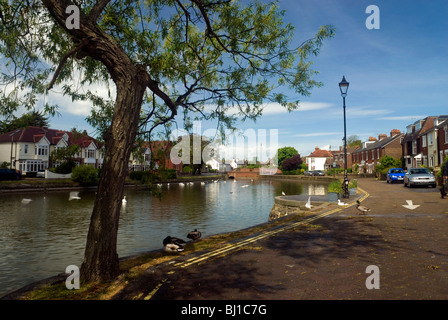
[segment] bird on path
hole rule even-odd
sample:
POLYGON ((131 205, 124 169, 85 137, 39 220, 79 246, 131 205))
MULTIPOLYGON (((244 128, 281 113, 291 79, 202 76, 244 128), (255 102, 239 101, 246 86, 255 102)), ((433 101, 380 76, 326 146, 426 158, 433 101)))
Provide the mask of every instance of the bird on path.
POLYGON ((182 239, 169 236, 168 236, 163 240, 164 250, 167 252, 173 253, 174 252, 180 252, 184 250, 184 248, 183 248, 186 244, 187 243, 183 240, 182 239))
POLYGON ((358 215, 361 214, 365 214, 367 212, 371 211, 370 208, 366 207, 367 206, 360 205, 360 201, 358 199, 357 202, 357 206, 356 206, 358 211, 358 215))
POLYGON ((201 232, 196 229, 195 230, 188 233, 187 238, 194 240, 192 241, 198 240, 202 236, 201 232))
POLYGON ((306 204, 305 205, 306 208, 311 209, 312 207, 310 200, 310 197, 309 197, 306 204))
POLYGON ((341 206, 345 206, 349 204, 342 202, 341 202, 340 198, 339 200, 338 198, 338 205, 341 206))

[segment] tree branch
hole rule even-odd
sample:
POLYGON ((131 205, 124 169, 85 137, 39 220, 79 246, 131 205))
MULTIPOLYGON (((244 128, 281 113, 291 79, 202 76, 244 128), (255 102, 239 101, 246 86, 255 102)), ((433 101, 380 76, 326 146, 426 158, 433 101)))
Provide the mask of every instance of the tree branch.
POLYGON ((87 45, 88 41, 88 39, 83 39, 83 41, 74 48, 65 54, 62 58, 55 72, 51 81, 50 82, 47 87, 47 91, 52 89, 61 71, 63 66, 69 57, 74 55, 78 52, 85 46, 87 45))
POLYGON ((93 22, 96 22, 101 13, 110 1, 111 0, 98 0, 94 6, 91 10, 88 16, 88 19, 93 22))

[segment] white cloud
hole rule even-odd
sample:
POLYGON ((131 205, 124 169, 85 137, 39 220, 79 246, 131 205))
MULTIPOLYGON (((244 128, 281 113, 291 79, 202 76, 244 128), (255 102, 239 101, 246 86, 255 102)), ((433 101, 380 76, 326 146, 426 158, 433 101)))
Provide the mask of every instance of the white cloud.
POLYGON ((323 136, 327 136, 340 135, 343 133, 339 132, 314 132, 314 133, 296 134, 292 136, 297 137, 310 137, 323 136))
POLYGON ((415 121, 427 117, 427 115, 408 115, 406 116, 396 116, 384 117, 376 118, 376 120, 386 120, 399 121, 401 120, 412 121, 410 122, 415 121))

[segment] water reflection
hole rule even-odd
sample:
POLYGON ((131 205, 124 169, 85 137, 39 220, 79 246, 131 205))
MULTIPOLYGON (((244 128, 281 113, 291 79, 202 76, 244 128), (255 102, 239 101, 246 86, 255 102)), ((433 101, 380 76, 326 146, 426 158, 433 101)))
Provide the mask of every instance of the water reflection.
MULTIPOLYGON (((230 180, 203 184, 199 182, 182 186, 176 184, 162 185, 162 198, 151 197, 149 191, 126 189, 125 193, 127 201, 121 212, 117 246, 119 255, 125 256, 162 248, 162 239, 168 235, 186 238, 187 233, 196 228, 202 231, 204 237, 219 233, 233 231, 266 222, 274 201, 274 197, 283 194, 294 195, 303 193, 319 195, 326 190, 325 186, 314 184, 302 184, 286 181, 252 181, 248 180, 236 181, 230 180)), ((2 221, 0 229, 0 296, 27 284, 63 272, 67 266, 72 264, 81 266, 89 222, 96 191, 83 191, 79 193, 80 199, 69 201, 69 191, 63 192, 16 194, 0 195, 0 220, 2 221), (24 197, 33 200, 27 204, 21 202, 24 197)))

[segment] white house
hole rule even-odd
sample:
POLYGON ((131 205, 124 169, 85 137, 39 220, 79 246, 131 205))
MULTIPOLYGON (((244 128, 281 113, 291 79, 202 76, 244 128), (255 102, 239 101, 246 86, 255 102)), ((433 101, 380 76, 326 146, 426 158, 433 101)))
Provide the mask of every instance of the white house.
POLYGON ((316 147, 314 152, 313 152, 308 156, 306 158, 306 162, 308 166, 308 170, 320 170, 325 171, 329 169, 332 162, 332 157, 333 157, 332 153, 326 150, 320 149, 316 147))

